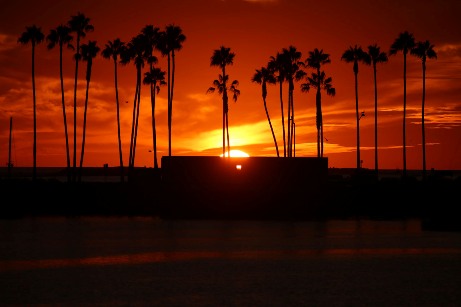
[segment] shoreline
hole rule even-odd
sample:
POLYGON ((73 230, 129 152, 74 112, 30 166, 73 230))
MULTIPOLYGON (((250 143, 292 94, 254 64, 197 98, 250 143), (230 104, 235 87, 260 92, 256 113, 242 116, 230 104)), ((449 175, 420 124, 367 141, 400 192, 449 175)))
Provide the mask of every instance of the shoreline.
MULTIPOLYGON (((112 179, 118 177, 117 168, 86 168, 84 174, 86 179, 79 183, 66 182, 65 168, 47 168, 37 170, 38 179, 34 182, 28 177, 14 176, 8 179, 0 176, 0 191, 6 201, 2 202, 0 219, 14 219, 26 217, 55 216, 148 216, 166 219, 208 219, 251 220, 314 220, 368 218, 380 220, 390 220, 416 218, 420 219, 431 229, 461 230, 461 224, 457 202, 461 188, 461 177, 454 172, 433 173, 424 181, 412 176, 403 179, 394 171, 386 171, 382 177, 377 179, 373 172, 368 171, 356 174, 349 169, 328 169, 328 177, 326 181, 316 185, 311 189, 300 184, 277 189, 277 185, 255 189, 238 185, 212 189, 192 187, 162 181, 161 172, 146 168, 136 168, 136 172, 123 183, 112 179), (56 176, 63 175, 64 182, 56 176)), ((25 173, 32 168, 23 168, 25 173)))
MULTIPOLYGON (((120 182, 120 166, 112 166, 110 167, 83 167, 82 172, 82 180, 90 182, 120 182)), ((66 174, 66 167, 37 167, 37 179, 46 180, 56 180, 64 182, 67 181, 66 174)), ((8 172, 8 167, 0 167, 0 180, 15 179, 32 179, 33 167, 12 167, 10 175, 8 172)), ((344 168, 328 167, 328 175, 330 179, 349 179, 357 175, 357 168, 344 168)), ((461 180, 461 170, 440 170, 428 169, 427 176, 443 179, 461 180)), ((383 180, 402 179, 403 173, 402 169, 380 169, 378 172, 378 180, 383 180)), ((156 170, 152 167, 134 167, 136 175, 151 174, 157 172, 162 172, 162 167, 156 170)), ((412 170, 407 170, 407 177, 421 181, 422 179, 422 170, 412 170)), ((361 168, 360 172, 367 175, 374 174, 374 169, 361 168)), ((124 174, 127 179, 129 172, 129 167, 124 167, 124 174)))

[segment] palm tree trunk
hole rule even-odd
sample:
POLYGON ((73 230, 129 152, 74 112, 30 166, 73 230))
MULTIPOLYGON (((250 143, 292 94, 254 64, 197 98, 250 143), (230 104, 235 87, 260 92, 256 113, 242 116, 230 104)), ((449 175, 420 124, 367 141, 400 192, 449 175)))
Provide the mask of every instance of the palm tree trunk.
POLYGON ((422 144, 423 164, 423 180, 427 179, 426 178, 426 152, 425 131, 425 83, 426 67, 424 59, 423 60, 423 68, 422 66, 423 72, 423 80, 422 107, 422 144))
POLYGON ((403 177, 406 177, 407 172, 406 171, 406 53, 404 50, 404 94, 403 113, 403 177))
POLYGON ((316 96, 316 118, 317 138, 317 156, 320 158, 322 155, 321 147, 322 139, 322 131, 321 118, 319 97, 320 93, 319 84, 317 89, 316 96))
POLYGON ((77 151, 77 92, 78 70, 79 57, 80 39, 80 35, 77 35, 77 42, 76 46, 77 50, 75 74, 74 85, 74 112, 73 116, 74 120, 73 126, 74 124, 73 139, 73 167, 72 176, 74 183, 76 180, 76 171, 77 157, 76 159, 77 151))
POLYGON ((291 157, 291 120, 292 122, 291 113, 292 102, 291 99, 291 91, 289 87, 288 91, 288 95, 287 112, 288 117, 287 124, 288 129, 287 134, 287 156, 290 157, 291 157))
POLYGON ((223 102, 223 108, 222 131, 222 144, 223 158, 225 157, 226 143, 226 137, 225 139, 226 131, 226 115, 224 97, 222 98, 223 102))
POLYGON ((279 157, 279 151, 277 143, 276 138, 273 127, 271 123, 271 122, 267 106, 266 101, 266 100, 263 96, 263 100, 266 116, 268 120, 270 127, 273 138, 274 143, 276 151, 277 157, 279 157))
POLYGON ((357 135, 357 170, 361 169, 360 168, 360 131, 359 120, 360 122, 358 103, 358 73, 355 73, 355 86, 356 106, 356 115, 357 135))
POLYGON ((293 157, 293 152, 294 132, 294 103, 293 88, 294 90, 293 82, 294 81, 290 80, 289 87, 289 112, 288 110, 289 116, 289 120, 288 125, 289 129, 288 146, 288 155, 289 157, 293 157))
POLYGON ((284 156, 285 157, 287 156, 286 143, 285 129, 284 114, 283 95, 283 84, 280 80, 280 95, 281 113, 282 128, 283 138, 284 156))
POLYGON ((379 171, 378 162, 378 115, 377 88, 377 80, 376 63, 373 63, 374 81, 374 93, 375 103, 374 101, 375 107, 375 125, 374 129, 375 135, 375 172, 377 176, 379 171))
POLYGON ((170 156, 171 154, 172 148, 171 150, 172 144, 172 114, 173 100, 174 86, 175 66, 175 59, 174 48, 171 53, 172 55, 172 64, 171 83, 171 89, 170 87, 171 92, 169 106, 170 104, 169 121, 169 134, 170 152, 170 156))
POLYGON ((118 84, 117 62, 115 59, 114 61, 114 77, 116 96, 116 102, 117 122, 117 128, 118 140, 120 167, 120 178, 121 182, 124 182, 124 170, 122 152, 121 134, 120 127, 120 116, 119 105, 118 84))
POLYGON ((224 130, 226 131, 227 137, 227 157, 230 158, 230 138, 229 134, 228 115, 228 102, 227 89, 226 91, 227 86, 224 82, 224 91, 223 95, 224 111, 224 126, 225 124, 224 130))
POLYGON ((135 124, 136 114, 136 110, 137 98, 140 85, 139 84, 138 76, 137 75, 136 88, 134 98, 133 110, 132 115, 132 125, 131 129, 130 146, 129 165, 130 170, 131 172, 134 165, 133 164, 133 154, 134 134, 135 124))
POLYGON ((135 162, 135 158, 136 148, 137 138, 138 126, 140 109, 140 105, 141 87, 141 69, 139 69, 138 76, 139 83, 139 87, 137 95, 137 104, 136 109, 137 107, 136 114, 135 132, 134 137, 133 149, 132 164, 134 168, 135 162))
POLYGON ((318 104, 317 108, 318 112, 319 123, 320 135, 319 134, 320 142, 320 156, 318 157, 323 157, 324 148, 324 144, 323 125, 322 107, 321 102, 321 92, 319 87, 316 97, 316 99, 318 104), (318 94, 318 98, 317 96, 318 94))
POLYGON ((227 109, 226 116, 226 123, 227 139, 227 146, 228 158, 230 158, 230 154, 231 150, 230 145, 229 126, 229 122, 228 111, 227 109))
POLYGON ((37 177, 36 160, 36 139, 37 135, 36 124, 36 100, 35 79, 35 67, 35 44, 36 43, 32 42, 32 79, 33 101, 33 172, 32 177, 33 181, 36 181, 37 177))
MULTIPOLYGON (((155 116, 155 95, 156 83, 150 83, 150 87, 151 105, 151 113, 152 131, 153 151, 153 160, 154 168, 157 169, 158 167, 157 158, 156 137, 155 116)), ((153 63, 150 63, 150 70, 148 71, 152 71, 153 67, 153 63)))
POLYGON ((156 127, 155 111, 156 99, 156 91, 155 93, 156 84, 154 84, 153 87, 152 91, 153 95, 152 106, 152 116, 153 136, 153 141, 154 161, 154 168, 157 169, 158 169, 157 150, 157 146, 156 127))
POLYGON ((86 133, 86 125, 87 115, 88 97, 90 80, 89 79, 87 80, 85 102, 84 111, 83 127, 82 138, 81 153, 79 169, 78 181, 81 182, 83 164, 84 156, 85 143, 86 133))
POLYGON ((66 148, 67 168, 66 173, 68 182, 72 181, 71 180, 70 171, 70 161, 69 142, 68 138, 67 121, 65 105, 64 85, 63 76, 63 69, 62 44, 61 42, 59 46, 60 48, 60 78, 61 88, 62 104, 63 116, 64 126, 65 136, 66 148))
POLYGON ((169 148, 168 155, 171 156, 171 111, 172 113, 171 107, 172 109, 171 100, 171 66, 170 51, 168 54, 168 140, 169 148))

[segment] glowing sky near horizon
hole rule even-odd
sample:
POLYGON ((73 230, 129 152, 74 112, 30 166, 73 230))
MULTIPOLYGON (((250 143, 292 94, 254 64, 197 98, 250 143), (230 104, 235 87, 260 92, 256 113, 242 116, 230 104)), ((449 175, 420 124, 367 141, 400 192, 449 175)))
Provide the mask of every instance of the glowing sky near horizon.
MULTIPOLYGON (((427 61, 425 118, 427 169, 461 169, 461 28, 459 24, 460 1, 415 0, 375 2, 366 0, 317 2, 301 0, 180 0, 156 2, 133 1, 127 6, 125 1, 93 1, 89 0, 60 2, 46 1, 10 1, 2 5, 0 12, 0 164, 5 167, 8 160, 9 122, 13 117, 13 161, 16 166, 31 166, 33 134, 31 73, 31 48, 17 43, 18 38, 28 25, 37 24, 46 36, 51 29, 67 21, 78 12, 84 13, 95 28, 83 41, 96 40, 100 47, 118 37, 126 42, 138 34, 145 25, 151 24, 162 29, 170 23, 180 26, 186 38, 182 49, 176 53, 176 69, 173 108, 172 155, 222 155, 222 102, 219 95, 205 93, 220 72, 218 68, 209 66, 213 51, 223 45, 235 52, 234 64, 227 69, 231 80, 238 79, 241 94, 236 102, 230 101, 229 124, 231 147, 254 156, 276 156, 273 140, 263 105, 260 85, 250 82, 253 74, 284 48, 295 46, 305 60, 314 47, 330 54, 331 62, 323 67, 327 75, 332 77, 336 93, 335 98, 322 94, 325 143, 324 152, 330 167, 356 167, 356 133, 354 79, 352 64, 341 61, 341 54, 351 46, 358 45, 365 49, 376 42, 386 53, 401 31, 414 33, 416 41, 428 40, 434 45, 438 57, 427 61)), ((45 42, 36 47, 37 132, 37 166, 66 166, 66 156, 60 90, 58 49, 47 50, 45 42)), ((115 100, 112 62, 99 56, 94 61, 90 86, 84 166, 119 165, 115 100)), ((382 169, 402 169, 403 55, 399 53, 389 57, 388 63, 378 65, 379 133, 379 164, 382 169)), ((407 58, 407 169, 422 169, 421 109, 422 81, 421 61, 412 55, 407 58)), ((372 67, 359 64, 359 108, 366 113, 360 121, 360 144, 363 167, 374 168, 374 104, 372 67)), ((299 81, 295 86, 296 157, 316 157, 315 90, 302 94, 299 81)), ((124 164, 128 164, 132 110, 136 78, 134 64, 118 67, 124 164)), ((143 85, 141 95, 141 110, 136 157, 136 166, 153 167, 151 115, 149 88, 143 85)), ((163 86, 157 96, 156 107, 158 158, 168 154, 167 104, 167 87, 163 86)), ((65 91, 70 147, 73 140, 73 89, 75 66, 71 51, 64 50, 65 91)), ((268 85, 267 105, 280 149, 283 153, 279 91, 278 86, 268 85)), ((80 153, 85 87, 85 63, 79 67, 77 161, 80 153)), ((157 53, 160 68, 167 70, 166 58, 157 53)), ((288 88, 284 85, 284 102, 286 106, 288 88)))

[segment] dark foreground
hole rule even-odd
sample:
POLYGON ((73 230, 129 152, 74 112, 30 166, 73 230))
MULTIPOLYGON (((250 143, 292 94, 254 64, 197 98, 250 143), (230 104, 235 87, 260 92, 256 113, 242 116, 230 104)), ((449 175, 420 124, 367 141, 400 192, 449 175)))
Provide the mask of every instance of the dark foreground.
POLYGON ((461 299, 461 233, 422 230, 418 219, 387 221, 361 219, 316 221, 165 220, 146 217, 36 217, 0 221, 0 294, 2 306, 294 306, 459 306, 461 299))
POLYGON ((125 181, 120 183, 117 176, 88 176, 82 182, 72 183, 66 181, 65 176, 58 180, 56 176, 41 177, 34 182, 28 178, 4 178, 0 180, 0 192, 3 196, 0 218, 16 218, 32 216, 153 216, 172 219, 224 219, 277 220, 322 220, 334 218, 354 218, 391 219, 421 218, 427 227, 443 228, 449 230, 461 230, 461 222, 459 218, 461 177, 428 176, 426 180, 410 176, 404 179, 398 176, 390 176, 378 178, 371 173, 353 174, 336 170, 329 170, 328 180, 307 185, 302 182, 286 183, 267 186, 234 183, 229 185, 210 188, 203 186, 183 185, 163 181, 160 173, 150 169, 143 169, 125 181))

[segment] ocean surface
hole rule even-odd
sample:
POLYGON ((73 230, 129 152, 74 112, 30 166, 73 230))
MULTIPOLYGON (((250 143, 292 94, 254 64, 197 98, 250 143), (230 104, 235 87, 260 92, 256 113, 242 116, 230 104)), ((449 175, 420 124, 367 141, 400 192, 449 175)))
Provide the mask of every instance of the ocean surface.
POLYGON ((0 306, 461 306, 461 232, 427 231, 422 229, 420 220, 343 220, 294 222, 286 221, 163 220, 147 217, 113 217, 47 218, 42 217, 7 220, 0 220, 0 306))

